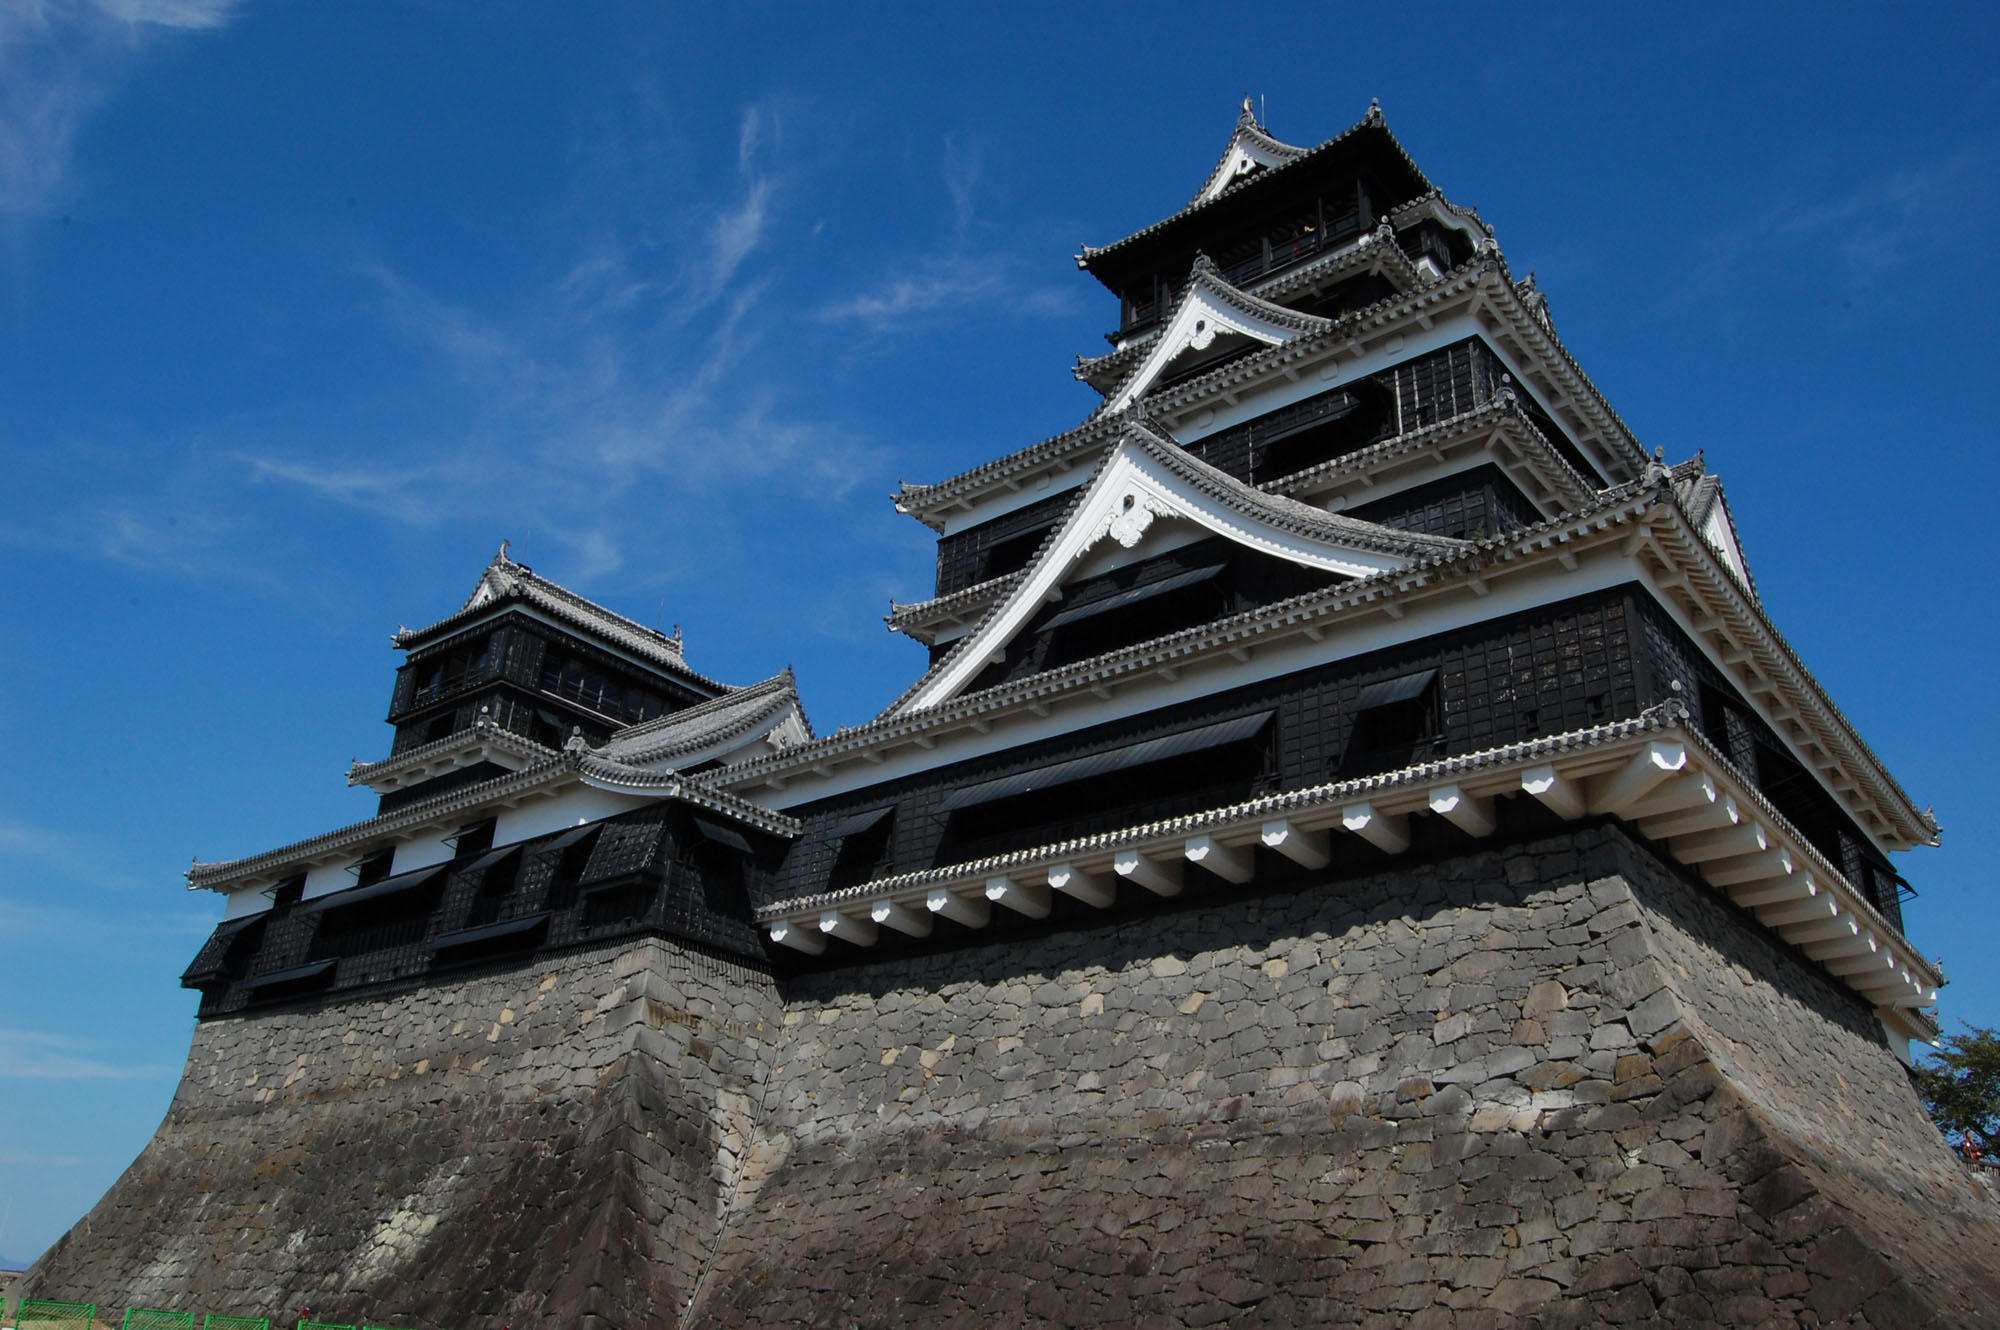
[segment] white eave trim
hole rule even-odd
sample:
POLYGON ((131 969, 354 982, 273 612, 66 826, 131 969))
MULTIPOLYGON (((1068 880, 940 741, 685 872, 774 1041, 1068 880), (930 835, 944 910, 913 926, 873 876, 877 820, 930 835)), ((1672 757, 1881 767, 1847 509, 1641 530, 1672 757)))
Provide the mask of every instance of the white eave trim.
POLYGON ((936 707, 965 689, 1057 590, 1070 570, 1107 535, 1129 549, 1137 546, 1157 518, 1182 518, 1242 545, 1306 566, 1360 578, 1407 567, 1411 560, 1384 552, 1355 549, 1281 530, 1194 487, 1128 438, 1114 447, 1051 547, 935 674, 890 710, 895 715, 936 707))
POLYGON ((1272 346, 1315 335, 1332 326, 1331 320, 1279 308, 1258 309, 1265 303, 1227 286, 1209 269, 1199 268, 1169 321, 1134 372, 1099 408, 1099 414, 1114 414, 1125 409, 1146 392, 1183 352, 1205 350, 1220 336, 1235 334, 1272 346))
MULTIPOLYGON (((1254 395, 1261 380, 1298 381, 1322 362, 1359 359, 1366 349, 1415 325, 1422 330, 1462 312, 1483 311, 1504 328, 1509 338, 1497 341, 1490 328, 1481 331, 1553 417, 1569 414, 1580 428, 1578 446, 1617 480, 1635 479, 1646 458, 1638 442, 1558 339, 1524 308, 1496 250, 1491 248, 1424 289, 1388 299, 1334 321, 1324 332, 1299 336, 1163 391, 1145 404, 1153 417, 1170 425, 1213 399, 1232 404, 1254 395), (1555 388, 1553 395, 1534 386, 1538 376, 1555 388), (1517 349, 1529 352, 1526 363, 1520 363, 1517 349)), ((1096 413, 1083 425, 934 485, 905 487, 896 496, 897 508, 942 531, 945 512, 974 507, 982 496, 1001 488, 1024 488, 1037 474, 1074 467, 1077 454, 1102 441, 1109 418, 1096 413)))
POLYGON ((1494 799, 1525 794, 1568 821, 1607 815, 1620 818, 1878 1010, 1910 1012, 1935 1005, 1943 976, 1685 722, 1685 710, 1674 706, 1640 718, 1374 776, 1275 795, 1202 813, 873 882, 847 890, 776 903, 757 912, 773 943, 818 955, 831 937, 872 946, 880 924, 922 938, 938 915, 981 927, 996 903, 1040 918, 1052 889, 1107 906, 1121 877, 1159 894, 1172 894, 1183 863, 1209 864, 1227 881, 1248 881, 1259 848, 1313 868, 1326 863, 1328 836, 1357 835, 1391 856, 1409 847, 1409 819, 1438 816, 1476 838, 1492 832, 1494 799))

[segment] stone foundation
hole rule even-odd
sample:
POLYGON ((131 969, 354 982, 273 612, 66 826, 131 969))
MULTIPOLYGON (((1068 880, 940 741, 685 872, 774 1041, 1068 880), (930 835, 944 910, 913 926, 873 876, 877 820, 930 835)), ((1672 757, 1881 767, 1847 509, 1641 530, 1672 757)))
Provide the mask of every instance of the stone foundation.
POLYGON ((170 1117, 134 1167, 28 1278, 31 1295, 147 1305, 424 1326, 587 1322, 622 1327, 947 1325, 1978 1326, 2000 1321, 2000 1205, 1947 1154, 1869 1011, 1720 901, 1610 826, 1442 862, 1029 940, 873 963, 782 984, 657 941, 393 997, 201 1026, 170 1117))

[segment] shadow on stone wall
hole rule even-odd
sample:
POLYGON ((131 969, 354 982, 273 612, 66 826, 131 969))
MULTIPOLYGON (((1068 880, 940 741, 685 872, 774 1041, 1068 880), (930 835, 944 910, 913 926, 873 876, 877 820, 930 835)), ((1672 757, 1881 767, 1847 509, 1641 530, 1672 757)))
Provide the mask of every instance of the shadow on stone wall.
POLYGON ((1867 1009, 1614 828, 1601 827, 1385 872, 784 981, 654 943, 577 955, 407 994, 200 1026, 175 1108, 135 1166, 29 1277, 31 1293, 98 1301, 419 1326, 1073 1326, 1983 1325, 2000 1301, 2000 1210, 1946 1154, 1867 1009))

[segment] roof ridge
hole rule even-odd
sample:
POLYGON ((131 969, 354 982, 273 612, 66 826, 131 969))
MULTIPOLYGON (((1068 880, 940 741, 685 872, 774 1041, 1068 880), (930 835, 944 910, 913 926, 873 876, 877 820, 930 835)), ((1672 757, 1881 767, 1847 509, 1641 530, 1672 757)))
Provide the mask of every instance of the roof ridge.
POLYGON ((483 571, 473 591, 457 611, 418 629, 400 628, 391 638, 393 646, 406 651, 515 595, 536 607, 571 620, 574 625, 602 633, 609 641, 702 686, 720 691, 730 687, 691 668, 685 659, 683 642, 678 630, 671 637, 657 629, 647 627, 539 574, 510 558, 505 543, 483 571))
MULTIPOLYGON (((1185 350, 1203 349, 1212 342, 1216 332, 1209 332, 1205 341, 1199 334, 1173 349, 1155 366, 1155 359, 1167 348, 1166 338, 1189 306, 1205 296, 1250 322, 1267 324, 1292 332, 1292 337, 1270 341, 1267 345, 1289 344, 1299 338, 1323 333, 1334 326, 1335 319, 1305 313, 1255 295, 1226 280, 1206 252, 1198 252, 1191 266, 1189 280, 1177 291, 1171 310, 1158 321, 1158 335, 1148 339, 1150 346, 1107 392, 1104 400, 1092 413, 1093 417, 1122 409, 1116 405, 1130 391, 1135 398, 1144 393, 1131 391, 1135 381, 1153 367, 1156 380, 1185 350)), ((1238 335, 1261 341, 1265 339, 1255 331, 1236 329, 1238 335)))
MULTIPOLYGON (((1416 563, 1473 548, 1470 542, 1405 531, 1339 514, 1249 485, 1191 455, 1137 407, 1116 414, 1120 430, 1100 455, 1089 479, 1075 488, 1075 496, 1038 547, 1025 570, 1032 573, 1074 519, 1077 508, 1094 489, 1109 458, 1128 441, 1185 482, 1245 514, 1257 514, 1273 525, 1309 539, 1353 546, 1407 558, 1416 563)), ((989 605, 952 647, 881 711, 877 720, 897 714, 939 677, 955 667, 992 621, 1010 607, 1018 586, 989 605)))
MULTIPOLYGON (((1118 416, 1096 409, 1078 425, 1049 436, 990 461, 930 484, 910 485, 906 481, 893 497, 899 511, 921 516, 912 503, 926 503, 934 493, 979 485, 1012 469, 1035 464, 1041 454, 1056 453, 1114 425, 1118 416)), ((1420 292, 1400 292, 1342 315, 1312 337, 1324 337, 1384 316, 1389 308, 1415 301, 1426 301, 1439 294, 1440 282, 1420 292)), ((1447 272, 1443 282, 1474 282, 1493 255, 1481 253, 1447 272)), ((1249 358, 1297 346, 1297 341, 1264 348, 1249 358)), ((1177 387, 1197 385, 1206 374, 1177 387)))
POLYGON ((1183 217, 1233 195, 1250 184, 1294 167, 1341 143, 1349 141, 1362 132, 1371 129, 1382 133, 1426 191, 1436 190, 1436 186, 1420 168, 1387 124, 1377 100, 1362 119, 1334 136, 1299 152, 1298 156, 1255 172, 1206 198, 1186 205, 1169 216, 1099 248, 1085 244, 1076 258, 1079 267, 1088 270, 1095 260, 1160 230, 1183 217))

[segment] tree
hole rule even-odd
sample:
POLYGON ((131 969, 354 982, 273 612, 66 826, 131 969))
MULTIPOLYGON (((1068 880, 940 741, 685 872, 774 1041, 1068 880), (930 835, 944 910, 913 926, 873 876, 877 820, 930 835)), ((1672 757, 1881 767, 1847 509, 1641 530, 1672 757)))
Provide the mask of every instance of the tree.
POLYGON ((2000 1030, 1967 1025, 1965 1033, 1947 1036, 1926 1063, 1913 1069, 1917 1089, 1934 1122, 1948 1138, 1969 1136, 1989 1156, 2000 1153, 2000 1030))

